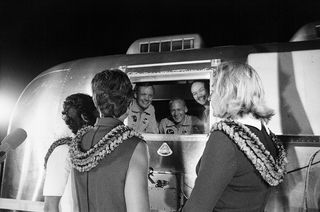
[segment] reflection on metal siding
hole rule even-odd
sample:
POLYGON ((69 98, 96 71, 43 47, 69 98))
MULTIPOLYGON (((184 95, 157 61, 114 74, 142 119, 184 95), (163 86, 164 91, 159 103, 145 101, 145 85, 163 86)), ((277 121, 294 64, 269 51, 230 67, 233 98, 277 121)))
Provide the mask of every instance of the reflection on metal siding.
POLYGON ((269 106, 275 110, 275 115, 269 124, 274 131, 278 134, 309 135, 320 135, 320 124, 319 120, 320 114, 320 98, 319 94, 320 86, 320 76, 319 72, 320 64, 320 50, 307 50, 305 51, 298 51, 278 53, 260 53, 250 54, 248 57, 248 63, 256 69, 260 76, 265 88, 267 102, 269 106))

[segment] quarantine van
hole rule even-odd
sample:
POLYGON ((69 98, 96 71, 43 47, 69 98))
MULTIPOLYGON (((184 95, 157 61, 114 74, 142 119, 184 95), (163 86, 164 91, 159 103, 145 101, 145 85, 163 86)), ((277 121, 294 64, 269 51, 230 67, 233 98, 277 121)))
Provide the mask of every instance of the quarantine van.
MULTIPOLYGON (((168 101, 176 96, 186 100, 189 115, 198 115, 200 107, 193 99, 190 88, 194 81, 201 80, 211 87, 214 73, 218 65, 224 61, 234 61, 247 62, 259 73, 265 89, 267 104, 274 109, 276 114, 268 125, 277 134, 287 150, 289 162, 284 182, 273 190, 265 210, 270 211, 298 211, 304 208, 319 210, 320 197, 319 156, 315 155, 320 146, 320 28, 319 23, 312 23, 299 30, 290 42, 204 48, 201 38, 198 34, 179 35, 141 39, 134 42, 125 54, 80 59, 60 64, 45 71, 32 80, 24 90, 15 106, 10 122, 8 133, 17 128, 23 128, 28 134, 26 141, 16 149, 11 151, 7 156, 2 174, 0 208, 27 211, 41 211, 43 206, 42 192, 44 176, 43 164, 45 155, 52 142, 71 133, 61 118, 62 104, 66 97, 74 93, 86 93, 91 95, 90 81, 95 74, 106 69, 119 69, 127 73, 132 83, 149 82, 154 85, 155 93, 152 105, 155 107, 157 122, 169 115, 168 101)), ((164 134, 143 134, 150 151, 149 194, 151 211, 178 211, 192 191, 196 177, 195 168, 208 138, 208 133, 186 135, 164 134)), ((216 122, 210 109, 210 125, 216 122)))

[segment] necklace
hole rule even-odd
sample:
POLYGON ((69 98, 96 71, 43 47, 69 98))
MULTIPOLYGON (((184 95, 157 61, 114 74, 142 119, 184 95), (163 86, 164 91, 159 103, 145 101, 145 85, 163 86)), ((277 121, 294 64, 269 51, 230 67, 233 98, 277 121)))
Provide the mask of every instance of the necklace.
POLYGON ((72 138, 70 137, 67 137, 59 139, 52 143, 47 152, 44 159, 44 167, 46 170, 48 160, 54 149, 58 146, 63 145, 65 144, 70 145, 70 144, 72 140, 72 138))
POLYGON ((228 119, 228 120, 221 121, 214 124, 211 131, 219 130, 224 132, 239 148, 246 156, 260 174, 263 179, 271 186, 275 186, 282 182, 285 173, 286 163, 287 165, 286 153, 283 146, 279 141, 277 137, 272 133, 270 133, 271 139, 275 145, 277 152, 277 156, 278 157, 274 158, 255 134, 251 132, 251 130, 243 124, 240 123, 233 120, 228 119))
POLYGON ((71 143, 69 151, 71 160, 72 167, 76 168, 80 172, 84 172, 89 171, 93 168, 97 166, 101 160, 105 158, 109 154, 110 154, 122 143, 126 140, 132 137, 137 137, 142 139, 141 134, 135 131, 131 128, 124 125, 120 125, 114 128, 103 137, 93 146, 87 151, 82 151, 81 147, 81 143, 82 137, 90 130, 94 128, 91 126, 87 126, 79 130, 74 138, 71 143))

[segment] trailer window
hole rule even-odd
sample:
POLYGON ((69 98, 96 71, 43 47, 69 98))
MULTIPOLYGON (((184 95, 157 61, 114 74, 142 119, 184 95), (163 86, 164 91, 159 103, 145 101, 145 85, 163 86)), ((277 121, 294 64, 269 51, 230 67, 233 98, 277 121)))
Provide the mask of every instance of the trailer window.
MULTIPOLYGON (((191 92, 191 86, 194 80, 181 80, 177 81, 172 81, 150 82, 154 88, 154 95, 153 99, 152 104, 155 110, 155 115, 158 125, 166 123, 168 125, 175 125, 170 130, 168 126, 166 131, 161 130, 161 134, 201 134, 206 133, 203 120, 204 107, 195 101, 191 92), (184 108, 181 100, 184 100, 186 111, 180 112, 181 108, 184 108), (174 107, 171 103, 171 111, 170 109, 169 102, 174 99, 174 107), (192 124, 191 128, 185 127, 185 129, 180 128, 182 123, 183 127, 192 124), (178 113, 184 113, 182 114, 176 114, 178 113)), ((204 80, 207 86, 209 88, 209 79, 204 80)))
POLYGON ((145 53, 149 52, 149 44, 147 43, 142 43, 144 44, 140 44, 140 51, 141 53, 145 53))
POLYGON ((164 41, 166 42, 162 42, 161 45, 161 52, 167 52, 171 50, 171 42, 169 41, 164 41))
POLYGON ((159 52, 160 44, 160 42, 153 42, 155 43, 150 43, 150 52, 159 52))

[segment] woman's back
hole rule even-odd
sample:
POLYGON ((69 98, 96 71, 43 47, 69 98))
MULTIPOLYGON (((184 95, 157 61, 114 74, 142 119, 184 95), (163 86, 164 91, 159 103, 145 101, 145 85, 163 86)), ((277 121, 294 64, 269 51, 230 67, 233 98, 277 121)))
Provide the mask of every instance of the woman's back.
MULTIPOLYGON (((215 211, 226 211, 229 209, 238 209, 238 211, 258 211, 263 211, 270 192, 270 187, 263 179, 244 153, 225 135, 222 135, 223 139, 229 139, 226 142, 232 143, 233 148, 235 148, 235 161, 237 169, 232 179, 228 185, 225 189, 222 195, 216 205, 215 211), (238 208, 242 208, 241 210, 238 208)), ((269 152, 276 154, 275 148, 270 138, 263 127, 262 130, 260 130, 252 126, 248 126, 251 131, 255 134, 264 145, 269 152)))
MULTIPOLYGON (((202 158, 197 165, 197 172, 198 176, 192 195, 184 208, 184 211, 258 211, 263 211, 265 205, 270 191, 270 187, 263 179, 252 163, 245 154, 239 147, 225 132, 219 131, 213 131, 208 141, 202 158)), ((270 137, 264 128, 260 129, 252 126, 248 126, 251 132, 255 134, 264 145, 269 152, 274 156, 276 155, 276 150, 270 137)))
MULTIPOLYGON (((135 136, 126 140, 117 147, 112 153, 108 155, 93 169, 87 172, 81 172, 75 171, 75 178, 80 210, 83 211, 97 212, 102 211, 127 211, 124 193, 124 189, 126 180, 126 176, 130 160, 137 144, 143 141, 135 136)), ((102 119, 99 119, 94 130, 89 131, 83 138, 83 147, 86 151, 95 144, 113 128, 122 123, 117 120, 110 118, 106 118, 102 119)))

